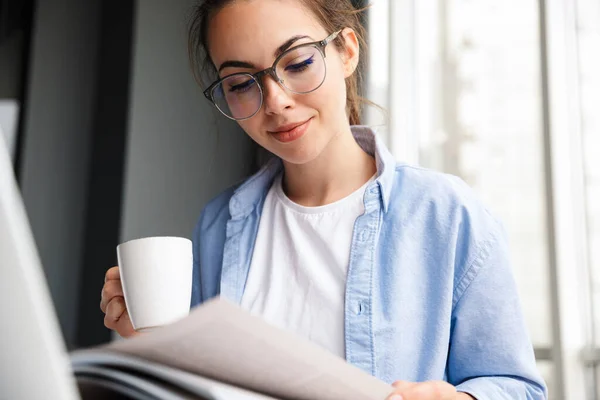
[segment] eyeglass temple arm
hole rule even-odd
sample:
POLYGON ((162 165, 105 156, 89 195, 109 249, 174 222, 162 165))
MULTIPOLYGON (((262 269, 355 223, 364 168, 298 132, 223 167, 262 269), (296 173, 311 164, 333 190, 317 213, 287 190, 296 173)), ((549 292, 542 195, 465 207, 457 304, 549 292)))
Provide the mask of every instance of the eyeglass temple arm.
POLYGON ((321 46, 325 46, 336 38, 342 30, 338 30, 330 35, 326 38, 320 42, 321 46))

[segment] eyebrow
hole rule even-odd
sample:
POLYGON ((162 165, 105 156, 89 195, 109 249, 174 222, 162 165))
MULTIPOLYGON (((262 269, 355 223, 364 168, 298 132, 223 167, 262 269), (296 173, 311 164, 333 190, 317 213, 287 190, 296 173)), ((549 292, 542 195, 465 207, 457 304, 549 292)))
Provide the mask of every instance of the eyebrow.
MULTIPOLYGON (((276 58, 280 56, 284 52, 288 49, 296 42, 302 39, 308 38, 312 40, 311 36, 305 35, 296 35, 289 39, 276 49, 274 56, 276 58)), ((230 67, 239 68, 246 68, 250 69, 255 68, 255 65, 249 62, 245 61, 229 60, 222 63, 218 70, 219 74, 223 69, 230 67)))
POLYGON ((308 38, 312 40, 311 36, 305 35, 296 35, 289 39, 284 43, 275 51, 274 56, 276 58, 278 57, 284 52, 288 49, 296 42, 302 39, 308 38))

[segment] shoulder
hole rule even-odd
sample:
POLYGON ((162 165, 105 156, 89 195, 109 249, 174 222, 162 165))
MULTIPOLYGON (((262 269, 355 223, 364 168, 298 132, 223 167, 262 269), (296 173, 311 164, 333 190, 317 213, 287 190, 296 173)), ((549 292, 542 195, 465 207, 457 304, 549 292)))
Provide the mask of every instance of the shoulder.
POLYGON ((448 206, 460 204, 469 205, 482 204, 476 194, 465 181, 456 176, 420 167, 404 164, 397 164, 395 170, 395 175, 393 193, 395 197, 404 196, 411 198, 420 198, 424 200, 435 200, 436 203, 447 203, 448 206))
POLYGON ((485 224, 497 225, 498 221, 492 214, 475 191, 464 181, 456 176, 418 167, 402 164, 396 165, 394 180, 390 200, 390 208, 394 211, 401 211, 406 216, 417 214, 438 219, 440 223, 448 222, 454 220, 465 222, 465 219, 472 219, 485 224))
POLYGON ((484 259, 494 248, 505 249, 506 236, 503 225, 490 211, 474 190, 461 179, 455 176, 408 165, 397 165, 389 206, 389 218, 396 229, 414 237, 420 237, 429 254, 435 254, 434 258, 451 260, 456 285, 468 273, 472 275, 477 273, 476 269, 486 264, 484 259))
POLYGON ((274 179, 282 168, 281 160, 274 158, 269 161, 258 171, 254 174, 240 181, 222 192, 207 203, 202 212, 196 227, 196 232, 203 232, 207 230, 225 226, 227 221, 232 217, 231 212, 238 214, 259 204, 264 197, 271 186, 274 179))
POLYGON ((195 226, 193 238, 196 240, 200 234, 214 229, 218 229, 225 226, 226 222, 230 217, 229 206, 230 201, 236 189, 240 184, 229 187, 210 200, 203 208, 195 226))

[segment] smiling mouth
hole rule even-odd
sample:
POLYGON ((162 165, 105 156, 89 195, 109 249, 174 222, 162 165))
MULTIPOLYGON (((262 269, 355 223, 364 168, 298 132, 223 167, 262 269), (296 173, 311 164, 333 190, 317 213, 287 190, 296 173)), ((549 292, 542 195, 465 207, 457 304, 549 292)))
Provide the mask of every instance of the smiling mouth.
POLYGON ((311 118, 303 122, 291 124, 284 126, 280 127, 277 131, 267 131, 278 141, 284 143, 288 143, 296 140, 300 138, 305 134, 313 118, 311 118))

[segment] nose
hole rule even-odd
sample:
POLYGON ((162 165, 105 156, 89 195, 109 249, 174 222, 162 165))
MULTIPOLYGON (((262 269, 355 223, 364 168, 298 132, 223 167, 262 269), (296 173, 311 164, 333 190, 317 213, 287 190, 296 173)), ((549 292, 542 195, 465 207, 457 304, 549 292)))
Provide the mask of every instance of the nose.
POLYGON ((263 106, 266 114, 272 115, 276 114, 280 114, 283 110, 288 109, 293 107, 294 101, 289 92, 271 75, 268 75, 264 77, 262 84, 263 88, 264 103, 263 106))

